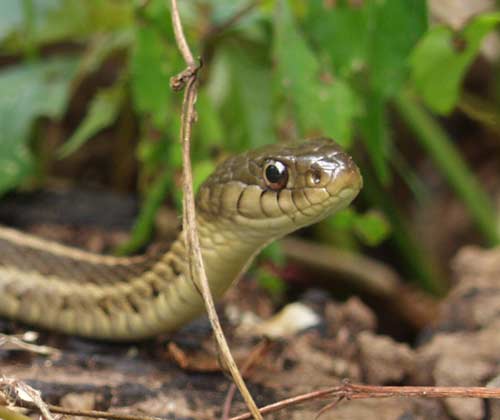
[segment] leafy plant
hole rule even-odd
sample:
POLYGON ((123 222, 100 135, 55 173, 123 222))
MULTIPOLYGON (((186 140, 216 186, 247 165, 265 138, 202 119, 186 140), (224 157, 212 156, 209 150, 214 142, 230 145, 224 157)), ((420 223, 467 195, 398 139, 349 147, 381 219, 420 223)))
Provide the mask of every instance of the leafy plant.
MULTIPOLYGON (((478 54, 484 37, 496 28, 500 15, 494 12, 479 15, 458 32, 441 25, 429 27, 427 2, 411 0, 322 1, 270 0, 261 2, 201 0, 181 4, 190 39, 204 63, 193 150, 197 182, 207 175, 222 151, 235 152, 279 140, 316 135, 329 135, 357 155, 367 158, 363 165, 365 174, 364 215, 351 211, 340 216, 341 223, 325 221, 323 240, 356 248, 361 244, 375 246, 391 238, 409 270, 429 291, 443 289, 436 261, 420 243, 404 219, 402 208, 386 192, 400 176, 413 192, 426 190, 411 167, 400 163, 402 144, 391 127, 395 114, 413 130, 419 147, 428 154, 467 208, 487 243, 499 244, 500 232, 491 200, 482 189, 455 145, 438 123, 436 115, 449 115, 457 106, 469 110, 474 102, 464 91, 461 83, 478 54)), ((155 213, 167 195, 179 204, 175 186, 181 159, 178 144, 180 98, 168 89, 169 78, 183 68, 170 30, 170 13, 164 0, 137 1, 115 0, 29 0, 0 4, 0 52, 11 64, 0 69, 0 194, 27 183, 36 171, 37 156, 30 144, 39 118, 62 119, 81 84, 113 63, 114 77, 104 85, 96 84, 85 114, 53 156, 63 159, 77 152, 103 130, 112 128, 128 108, 137 124, 138 192, 143 195, 143 210, 138 219, 132 241, 123 250, 129 252, 141 246, 152 233, 155 213)), ((499 117, 492 104, 488 121, 499 117)), ((481 121, 481 114, 469 111, 481 121)))

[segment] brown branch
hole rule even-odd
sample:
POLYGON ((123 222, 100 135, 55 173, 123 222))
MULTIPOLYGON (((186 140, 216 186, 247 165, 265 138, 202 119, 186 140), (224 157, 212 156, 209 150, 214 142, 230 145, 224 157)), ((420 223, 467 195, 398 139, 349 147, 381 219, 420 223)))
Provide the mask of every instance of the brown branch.
MULTIPOLYGON (((263 414, 279 411, 292 406, 315 400, 330 398, 337 399, 332 403, 325 408, 332 408, 341 400, 348 400, 374 398, 405 397, 440 398, 473 398, 500 399, 500 388, 476 387, 443 387, 421 386, 382 386, 353 384, 346 382, 342 385, 297 396, 280 401, 261 408, 260 411, 263 414)), ((251 414, 247 413, 232 418, 229 420, 245 420, 251 418, 251 414)), ((323 410, 318 414, 322 414, 323 410)))
MULTIPOLYGON (((149 416, 128 414, 115 412, 110 412, 94 410, 82 410, 67 408, 62 407, 54 405, 47 405, 47 406, 51 413, 55 413, 59 414, 83 417, 94 418, 103 418, 113 420, 162 420, 161 418, 149 416)), ((38 408, 28 402, 23 402, 19 405, 25 408, 35 409, 38 408)))
POLYGON ((186 247, 191 275, 195 285, 201 289, 207 312, 222 359, 230 372, 251 413, 256 420, 261 420, 262 418, 254 401, 244 382, 232 355, 222 330, 215 308, 214 302, 204 267, 196 225, 195 204, 192 177, 192 171, 190 157, 190 148, 192 127, 195 117, 195 105, 197 94, 197 87, 198 83, 197 74, 198 67, 195 63, 184 34, 176 0, 171 0, 172 12, 172 19, 177 45, 183 56, 188 68, 178 76, 172 79, 171 84, 175 89, 180 89, 185 83, 185 88, 181 118, 181 140, 183 152, 183 224, 186 234, 186 247))
MULTIPOLYGON (((285 408, 301 404, 305 402, 326 398, 332 393, 332 389, 328 389, 326 390, 322 390, 300 395, 295 397, 288 398, 266 406, 260 408, 261 414, 266 414, 282 410, 285 408)), ((230 420, 244 420, 252 418, 249 413, 230 418, 230 420)))
POLYGON ((195 68, 196 64, 193 56, 190 49, 185 37, 176 0, 171 0, 172 15, 172 19, 173 27, 177 45, 187 65, 191 68, 195 68))

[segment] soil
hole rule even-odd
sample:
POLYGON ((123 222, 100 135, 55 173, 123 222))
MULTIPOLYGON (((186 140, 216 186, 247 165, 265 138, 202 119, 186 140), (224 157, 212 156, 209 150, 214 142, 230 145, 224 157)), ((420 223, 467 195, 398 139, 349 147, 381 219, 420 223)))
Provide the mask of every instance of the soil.
MULTIPOLYGON (((387 335, 380 334, 376 312, 356 296, 339 303, 323 290, 311 290, 303 294, 287 316, 275 319, 273 327, 285 323, 286 327, 271 340, 267 341, 253 333, 268 327, 264 320, 280 310, 267 293, 256 285, 252 275, 248 275, 228 293, 218 308, 233 352, 241 367, 259 349, 259 354, 244 376, 259 406, 303 393, 341 384, 347 377, 351 382, 388 385, 500 386, 500 249, 463 248, 453 260, 454 286, 440 306, 439 314, 433 323, 420 331, 415 342, 399 342, 387 335), (310 319, 310 324, 303 324, 304 319, 310 319)), ((175 334, 140 343, 112 344, 61 336, 47 332, 40 332, 37 343, 51 346, 61 350, 57 355, 45 356, 17 349, 0 348, 0 376, 21 380, 41 391, 43 399, 47 402, 71 408, 106 410, 152 415, 168 419, 219 419, 232 381, 221 369, 207 319, 202 317, 175 334)), ((346 400, 323 414, 322 419, 373 419, 396 420, 429 419, 489 420, 500 419, 500 401, 472 399, 402 399, 346 400)), ((99 252, 113 247, 116 241, 123 239, 119 228, 128 229, 123 223, 112 236, 97 229, 87 229, 87 236, 79 234, 73 236, 88 239, 79 245, 99 252)), ((265 417, 271 419, 313 419, 320 409, 331 401, 317 401, 265 417)), ((0 333, 23 334, 27 327, 5 320, 0 320, 0 333)), ((58 228, 50 224, 43 229, 30 229, 40 234, 47 230, 53 238, 59 228, 62 239, 72 236, 70 227, 58 228)), ((231 405, 232 416, 247 411, 238 394, 231 405)))

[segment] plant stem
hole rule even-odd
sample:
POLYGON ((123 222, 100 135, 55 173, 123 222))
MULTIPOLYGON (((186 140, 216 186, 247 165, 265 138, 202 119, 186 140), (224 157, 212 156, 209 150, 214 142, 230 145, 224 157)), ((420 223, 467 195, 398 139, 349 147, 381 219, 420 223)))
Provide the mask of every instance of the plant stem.
POLYGON ((143 204, 139 215, 133 227, 130 240, 118 247, 115 251, 115 255, 128 255, 138 250, 146 244, 151 238, 154 228, 155 215, 162 204, 168 190, 171 185, 171 175, 167 170, 164 173, 160 174, 148 191, 146 198, 143 204))
POLYGON ((23 0, 22 4, 24 17, 25 43, 24 49, 25 57, 30 60, 36 59, 38 55, 38 49, 36 44, 35 23, 35 8, 33 0, 23 0))
POLYGON ((424 289, 435 295, 442 295, 445 291, 447 286, 441 271, 442 268, 426 250, 422 248, 415 236, 406 222, 404 217, 401 212, 390 198, 385 192, 384 188, 380 183, 375 173, 368 168, 364 168, 364 186, 363 193, 371 203, 382 209, 390 221, 392 228, 392 239, 396 248, 413 274, 418 280, 419 285, 424 289))
POLYGON ((431 156, 451 186, 467 208, 477 227, 489 244, 493 246, 500 243, 500 234, 495 209, 490 199, 470 170, 452 141, 434 119, 412 98, 408 92, 403 92, 394 100, 401 115, 417 136, 421 144, 431 156))

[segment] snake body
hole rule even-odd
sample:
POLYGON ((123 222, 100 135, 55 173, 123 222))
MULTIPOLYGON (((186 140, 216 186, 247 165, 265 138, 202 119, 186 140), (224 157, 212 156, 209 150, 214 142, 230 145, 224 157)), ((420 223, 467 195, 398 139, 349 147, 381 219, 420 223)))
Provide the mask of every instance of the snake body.
MULTIPOLYGON (((196 285, 191 281, 186 255, 185 235, 182 231, 169 250, 163 254, 121 258, 92 254, 2 227, 0 231, 0 315, 40 327, 65 333, 107 340, 130 340, 141 339, 177 329, 201 313, 204 306, 196 285)), ((222 163, 200 188, 197 197, 197 225, 203 257, 210 286, 215 297, 220 297, 248 266, 252 259, 266 244, 297 229, 316 222, 349 204, 363 186, 360 172, 350 157, 331 139, 321 138, 298 143, 271 145, 232 157, 222 163)))

